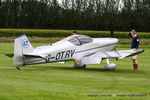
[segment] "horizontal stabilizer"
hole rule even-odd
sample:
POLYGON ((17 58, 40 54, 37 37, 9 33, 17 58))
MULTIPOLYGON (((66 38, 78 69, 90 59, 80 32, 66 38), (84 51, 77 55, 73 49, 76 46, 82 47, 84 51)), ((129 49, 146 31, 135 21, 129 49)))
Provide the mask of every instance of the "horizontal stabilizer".
POLYGON ((24 54, 22 55, 28 58, 45 58, 39 55, 26 54, 24 54))
POLYGON ((14 56, 14 54, 4 54, 10 58, 13 58, 14 56))

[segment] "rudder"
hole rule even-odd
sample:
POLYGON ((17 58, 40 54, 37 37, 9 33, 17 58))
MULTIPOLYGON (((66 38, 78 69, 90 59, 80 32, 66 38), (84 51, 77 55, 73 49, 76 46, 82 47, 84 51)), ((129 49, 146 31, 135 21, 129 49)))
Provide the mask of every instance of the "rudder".
POLYGON ((24 57, 23 54, 31 52, 34 50, 30 42, 26 36, 25 34, 24 34, 20 36, 15 39, 14 50, 14 65, 25 65, 24 61, 24 57))

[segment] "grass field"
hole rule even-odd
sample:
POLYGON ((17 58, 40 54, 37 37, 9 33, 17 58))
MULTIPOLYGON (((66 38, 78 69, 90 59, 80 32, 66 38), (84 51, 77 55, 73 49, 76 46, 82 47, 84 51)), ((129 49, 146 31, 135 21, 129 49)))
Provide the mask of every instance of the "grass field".
MULTIPOLYGON (((16 70, 13 64, 13 58, 9 58, 4 55, 6 53, 13 53, 13 43, 0 43, 0 100, 142 100, 140 99, 146 100, 150 100, 150 70, 149 66, 150 62, 150 46, 141 46, 141 48, 146 49, 144 53, 138 56, 139 66, 139 71, 134 71, 132 67, 132 63, 129 57, 118 61, 114 60, 110 60, 118 65, 116 71, 105 71, 99 70, 106 64, 104 60, 103 63, 98 65, 88 65, 86 69, 74 69, 72 61, 65 64, 60 64, 54 63, 34 65, 27 66, 22 68, 22 70, 16 70)), ((127 45, 119 45, 116 50, 127 49, 131 48, 127 45)), ((33 45, 34 47, 44 45, 44 43, 34 43, 33 45)))

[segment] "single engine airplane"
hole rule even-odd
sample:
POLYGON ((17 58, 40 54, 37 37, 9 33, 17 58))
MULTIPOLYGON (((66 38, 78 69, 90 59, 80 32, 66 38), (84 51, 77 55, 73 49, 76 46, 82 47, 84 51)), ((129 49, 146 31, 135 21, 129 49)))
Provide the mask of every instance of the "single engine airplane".
MULTIPOLYGON (((142 53, 145 50, 129 50, 113 51, 113 50, 116 46, 118 42, 118 39, 114 38, 92 38, 88 36, 84 35, 72 35, 62 40, 48 46, 42 46, 35 48, 33 48, 30 42, 26 36, 26 35, 23 34, 15 39, 14 50, 14 65, 19 66, 23 66, 27 65, 45 63, 60 62, 62 63, 66 61, 70 61, 73 60, 74 62, 74 66, 75 68, 82 67, 86 67, 87 64, 99 64, 101 63, 103 59, 107 59, 107 64, 103 69, 109 70, 114 69, 116 68, 116 64, 111 64, 109 63, 109 59, 121 59, 142 53)), ((20 69, 20 67, 15 67, 18 69, 20 69)))

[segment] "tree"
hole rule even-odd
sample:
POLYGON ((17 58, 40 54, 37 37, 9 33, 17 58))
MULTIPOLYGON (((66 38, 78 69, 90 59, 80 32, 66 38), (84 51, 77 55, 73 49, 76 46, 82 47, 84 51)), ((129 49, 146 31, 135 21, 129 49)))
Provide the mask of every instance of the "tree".
POLYGON ((150 0, 62 0, 61 4, 58 3, 58 0, 0 0, 0 28, 43 28, 64 29, 74 29, 101 30, 112 30, 127 31, 133 28, 134 28, 139 31, 150 31, 150 0))

